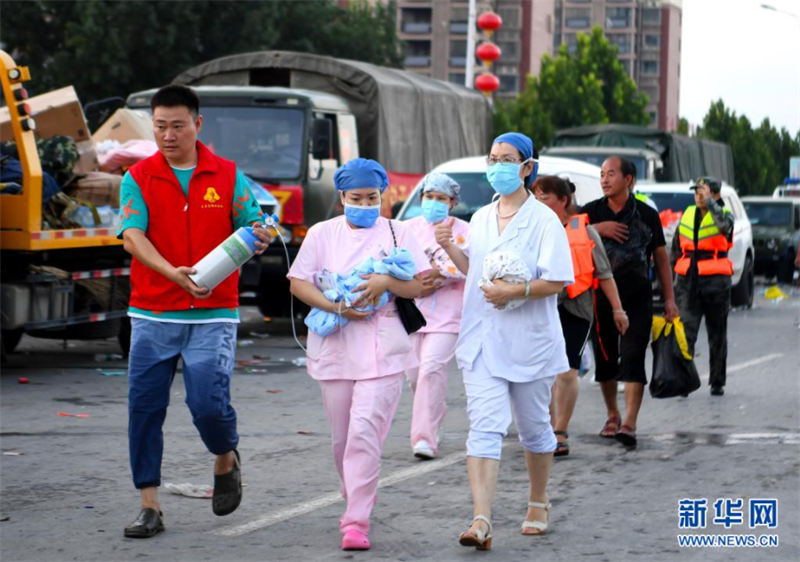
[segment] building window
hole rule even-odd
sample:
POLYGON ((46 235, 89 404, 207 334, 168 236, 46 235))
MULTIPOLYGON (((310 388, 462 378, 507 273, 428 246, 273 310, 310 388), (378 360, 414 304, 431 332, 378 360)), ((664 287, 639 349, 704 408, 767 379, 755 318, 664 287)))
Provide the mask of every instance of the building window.
POLYGON ((626 54, 631 52, 631 36, 627 34, 608 34, 607 37, 610 43, 618 47, 618 53, 622 54, 626 54))
POLYGON ((430 54, 431 46, 429 41, 406 41, 404 45, 404 52, 405 56, 404 61, 404 66, 409 67, 429 67, 431 59, 430 54))
POLYGON ((648 49, 655 49, 660 47, 660 36, 652 34, 644 34, 644 47, 648 49))
POLYGON ((572 33, 564 35, 564 41, 567 46, 568 52, 572 54, 576 52, 577 48, 577 34, 572 33))
POLYGON ((659 74, 659 61, 655 60, 642 60, 641 72, 643 76, 651 76, 659 74))
POLYGON ((465 73, 455 73, 451 72, 448 76, 448 80, 450 83, 457 84, 463 86, 465 83, 465 73))
POLYGON ((642 8, 642 22, 645 24, 652 25, 661 24, 661 8, 642 8))
POLYGON ((655 87, 645 87, 640 89, 648 96, 648 102, 653 104, 658 103, 659 99, 659 89, 655 87))
POLYGON ((503 42, 498 44, 501 50, 501 59, 508 61, 517 60, 519 55, 518 42, 503 42))
POLYGON ((657 124, 657 112, 655 111, 651 111, 649 112, 650 120, 650 124, 657 124))
POLYGON ((630 77, 631 71, 631 63, 630 59, 619 59, 619 61, 622 66, 625 73, 629 75, 630 77))
POLYGON ((502 93, 517 93, 519 86, 519 77, 516 75, 499 75, 500 84, 498 90, 502 93))
POLYGON ((401 14, 401 23, 400 28, 403 33, 412 34, 430 34, 432 29, 431 22, 431 9, 421 9, 414 8, 410 9, 402 9, 401 14))
POLYGON ((450 49, 449 54, 449 65, 452 67, 466 67, 466 41, 462 40, 451 40, 449 45, 450 49))
POLYGON ((576 29, 581 29, 589 27, 591 23, 591 8, 565 8, 564 13, 564 27, 576 29))
POLYGON ((631 21, 631 8, 613 7, 615 8, 606 8, 606 21, 605 19, 606 28, 612 29, 617 28, 626 28, 630 27, 631 21))
POLYGON ((503 23, 503 27, 514 28, 520 28, 520 9, 517 7, 499 7, 497 11, 498 15, 502 18, 503 23))

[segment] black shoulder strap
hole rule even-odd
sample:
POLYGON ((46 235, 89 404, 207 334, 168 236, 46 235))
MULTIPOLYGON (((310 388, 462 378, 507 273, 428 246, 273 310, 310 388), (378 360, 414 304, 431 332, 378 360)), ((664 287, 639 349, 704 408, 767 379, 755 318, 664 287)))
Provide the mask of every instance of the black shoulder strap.
POLYGON ((393 227, 393 222, 390 218, 389 221, 389 225, 393 240, 394 246, 395 247, 397 247, 397 242, 395 234, 393 227))

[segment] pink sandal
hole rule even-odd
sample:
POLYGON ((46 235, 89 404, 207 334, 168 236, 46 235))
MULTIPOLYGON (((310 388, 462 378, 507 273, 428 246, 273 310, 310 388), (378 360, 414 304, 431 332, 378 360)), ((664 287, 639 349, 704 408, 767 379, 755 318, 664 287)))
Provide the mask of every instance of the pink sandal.
POLYGON ((369 550, 371 546, 367 535, 357 530, 349 530, 343 536, 341 549, 346 551, 361 550, 369 550))

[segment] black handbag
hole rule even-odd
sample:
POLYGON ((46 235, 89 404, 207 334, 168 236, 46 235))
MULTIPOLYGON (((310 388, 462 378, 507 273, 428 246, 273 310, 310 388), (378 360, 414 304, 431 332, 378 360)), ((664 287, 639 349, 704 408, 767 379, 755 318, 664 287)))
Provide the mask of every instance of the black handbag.
MULTIPOLYGON (((414 333, 427 324, 423 315, 416 305, 414 299, 395 296, 395 302, 400 320, 404 328, 408 334, 414 333)), ((397 244, 395 233, 390 219, 389 224, 392 236, 395 249, 397 244)))

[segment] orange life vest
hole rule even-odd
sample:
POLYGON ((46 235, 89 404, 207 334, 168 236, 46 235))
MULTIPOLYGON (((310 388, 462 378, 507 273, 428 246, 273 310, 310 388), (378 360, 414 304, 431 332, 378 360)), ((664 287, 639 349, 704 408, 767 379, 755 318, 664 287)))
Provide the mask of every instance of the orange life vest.
MULTIPOLYGON (((690 205, 684 212, 678 228, 680 247, 682 254, 677 260, 674 271, 681 275, 688 275, 693 253, 698 252, 697 266, 699 275, 733 275, 733 265, 727 254, 733 244, 718 228, 709 212, 704 215, 699 226, 697 247, 695 249, 694 238, 695 217, 697 209, 695 205, 690 205)), ((731 212, 727 209, 723 208, 723 212, 731 212)))
POLYGON ((571 252, 575 280, 573 284, 567 286, 567 295, 571 300, 583 293, 594 285, 594 265, 592 251, 595 245, 588 234, 587 227, 589 220, 588 214, 579 214, 570 217, 565 227, 571 252))

